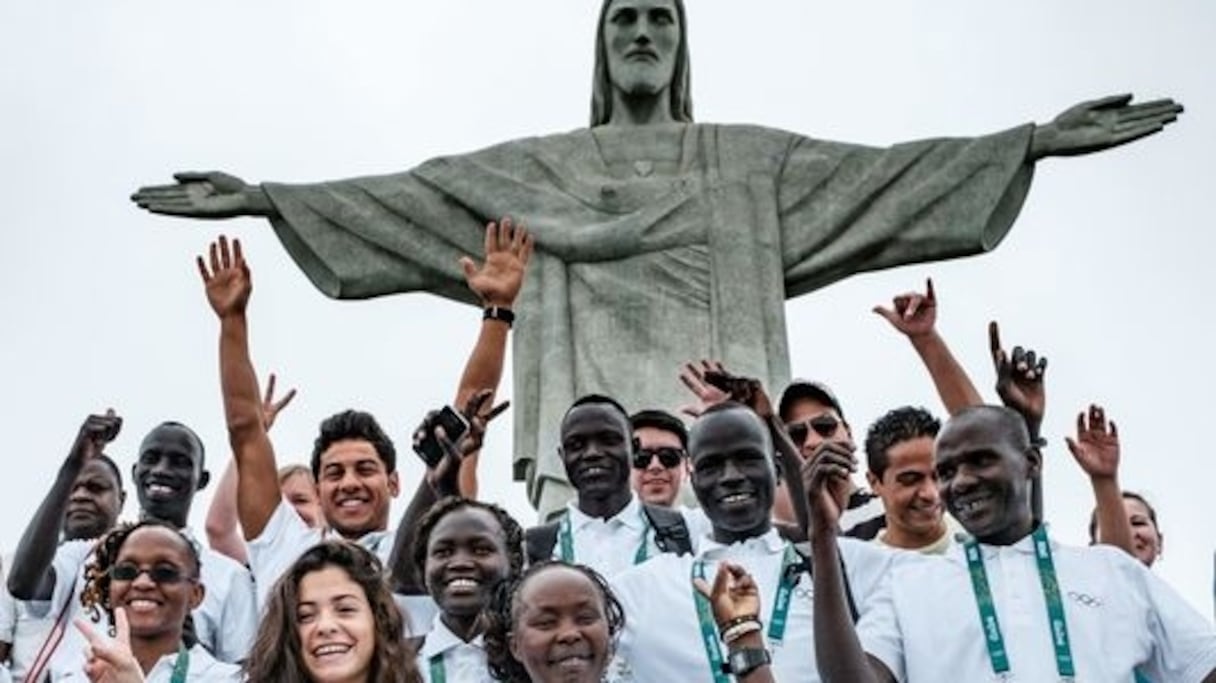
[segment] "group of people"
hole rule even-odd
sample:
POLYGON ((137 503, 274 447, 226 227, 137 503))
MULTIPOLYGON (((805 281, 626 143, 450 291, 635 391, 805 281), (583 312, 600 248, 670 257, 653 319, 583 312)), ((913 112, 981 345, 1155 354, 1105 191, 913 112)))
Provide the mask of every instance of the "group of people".
POLYGON ((252 275, 239 242, 219 238, 197 264, 208 302, 219 322, 221 384, 232 459, 219 479, 202 537, 190 529, 191 500, 210 480, 201 439, 183 422, 158 424, 143 438, 130 471, 140 510, 138 522, 118 522, 127 492, 121 468, 105 449, 124 425, 113 410, 86 418, 45 499, 28 523, 7 572, 0 637, 3 674, 16 681, 512 681, 944 681, 949 680, 1216 681, 1216 631, 1150 570, 1163 545, 1155 511, 1143 497, 1120 489, 1118 430, 1097 405, 1080 414, 1067 446, 1094 486, 1093 546, 1069 547, 1051 539, 1041 497, 1045 358, 1019 347, 1006 354, 994 324, 989 330, 1001 406, 987 405, 936 330, 937 300, 932 284, 876 309, 918 352, 949 414, 944 422, 922 408, 898 406, 872 424, 861 441, 868 490, 855 482, 861 459, 840 400, 821 382, 795 380, 773 402, 762 383, 705 360, 672 370, 690 390, 689 423, 660 406, 628 411, 623 398, 594 394, 576 399, 558 424, 560 456, 576 496, 553 520, 525 529, 502 508, 479 497, 478 456, 486 430, 508 405, 494 404, 514 312, 532 249, 529 232, 505 218, 487 226, 483 261, 462 260, 467 283, 486 310, 451 407, 427 414, 412 436, 426 471, 395 531, 389 528, 389 504, 399 493, 397 449, 373 416, 351 409, 322 420, 308 467, 280 467, 269 431, 293 393, 276 398, 272 377, 264 394, 250 359, 247 313, 252 275))

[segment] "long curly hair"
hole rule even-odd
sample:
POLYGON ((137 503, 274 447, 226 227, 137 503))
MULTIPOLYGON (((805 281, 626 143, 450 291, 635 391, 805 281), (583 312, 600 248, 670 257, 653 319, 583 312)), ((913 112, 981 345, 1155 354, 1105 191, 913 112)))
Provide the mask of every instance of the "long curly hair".
POLYGON ((553 560, 533 564, 513 581, 505 582, 496 593, 487 611, 488 623, 484 641, 490 673, 498 680, 507 683, 531 683, 531 679, 522 663, 517 660, 510 651, 510 639, 519 615, 517 597, 525 586, 536 577, 555 568, 573 569, 585 575, 599 591, 608 627, 610 640, 614 647, 625 624, 625 616, 623 608, 611 590, 605 578, 593 569, 584 565, 553 560))
MULTIPOLYGON (((112 580, 109 571, 116 561, 123 545, 134 532, 142 528, 153 527, 168 529, 179 537, 187 551, 190 565, 186 568, 192 578, 198 581, 201 571, 201 563, 198 551, 192 540, 185 536, 177 527, 159 520, 147 519, 134 523, 125 523, 118 526, 99 540, 93 549, 90 561, 85 564, 84 581, 80 598, 83 607, 93 622, 100 622, 103 613, 108 621, 110 634, 114 635, 114 615, 110 592, 112 580)), ((183 624, 182 640, 187 647, 192 647, 197 641, 192 616, 188 612, 183 624)))
POLYGON ((310 679, 303 663, 303 654, 298 629, 299 585, 306 575, 331 567, 340 569, 362 588, 372 611, 376 639, 369 680, 379 683, 421 683, 415 662, 416 653, 403 638, 403 619, 395 604, 380 561, 372 553, 357 545, 344 541, 327 541, 314 546, 300 556, 271 589, 251 651, 242 669, 248 683, 307 683, 310 679))
POLYGON ((420 584, 425 584, 425 567, 430 537, 438 523, 447 515, 460 509, 477 509, 487 511, 495 517, 504 533, 504 544, 506 548, 510 577, 518 576, 523 570, 525 559, 523 547, 524 533, 518 522, 504 509, 497 505, 458 496, 450 496, 435 503, 423 516, 419 521, 412 549, 412 557, 416 573, 420 584))

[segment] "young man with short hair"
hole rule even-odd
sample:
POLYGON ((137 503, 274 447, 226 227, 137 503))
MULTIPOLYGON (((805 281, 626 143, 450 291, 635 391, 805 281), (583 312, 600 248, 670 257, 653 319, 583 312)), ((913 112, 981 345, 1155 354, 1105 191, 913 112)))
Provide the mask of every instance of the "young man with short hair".
POLYGON ((630 423, 638 446, 634 454, 631 485, 635 493, 644 503, 667 507, 676 507, 682 491, 682 487, 689 470, 687 455, 688 432, 682 420, 664 410, 649 409, 639 411, 630 416, 630 423))
MULTIPOLYGON (((824 537, 834 527, 840 511, 828 491, 849 472, 847 460, 829 457, 817 463, 808 489, 811 506, 815 600, 815 646, 824 680, 852 683, 871 681, 921 682, 994 680, 1010 677, 1030 681, 1068 680, 1101 682, 1141 680, 1216 683, 1216 635, 1210 623, 1162 581, 1124 551, 1106 546, 1072 547, 1054 542, 1032 512, 1032 485, 1042 465, 1021 415, 1004 407, 980 406, 959 411, 943 428, 936 441, 935 465, 945 505, 973 538, 941 557, 907 555, 895 564, 872 605, 855 625, 847 610, 835 545, 824 537)), ((1100 475, 1113 481, 1117 462, 1105 462, 1100 475)))
MULTIPOLYGON (((691 428, 689 443, 693 489, 713 528, 698 544, 696 555, 663 555, 617 576, 612 585, 625 610, 626 622, 614 664, 618 681, 647 681, 716 682, 730 680, 720 667, 728 662, 737 676, 771 655, 773 679, 793 683, 818 682, 817 664, 805 644, 812 642, 812 596, 802 556, 780 536, 772 521, 772 508, 780 477, 769 427, 750 407, 730 401, 707 408, 691 428), (691 583, 699 575, 711 582, 721 562, 737 563, 755 579, 763 614, 745 624, 717 625, 691 583), (772 652, 731 650, 738 634, 762 628, 772 652)), ((858 604, 863 606, 888 566, 891 553, 852 539, 839 539, 852 593, 858 604)))
POLYGON ((954 526, 950 517, 945 515, 938 491, 936 471, 934 465, 934 441, 940 428, 940 421, 922 408, 906 406, 888 412, 870 427, 865 442, 868 471, 866 476, 870 487, 883 502, 885 525, 874 538, 874 542, 893 548, 932 554, 943 554, 951 544, 954 526))

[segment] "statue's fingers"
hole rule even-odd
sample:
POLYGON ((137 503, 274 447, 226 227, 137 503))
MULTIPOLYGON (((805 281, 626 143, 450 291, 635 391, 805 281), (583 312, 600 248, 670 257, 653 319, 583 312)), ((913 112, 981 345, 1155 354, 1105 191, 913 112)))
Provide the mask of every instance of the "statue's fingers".
POLYGON ((1133 98, 1132 93, 1123 93, 1108 96, 1089 101, 1083 104, 1086 109, 1110 109, 1125 106, 1131 102, 1133 98))
POLYGON ((1123 129, 1117 129, 1110 141, 1110 146, 1116 146, 1129 143, 1148 136, 1153 135, 1162 131, 1167 123, 1171 123, 1173 118, 1165 122, 1142 124, 1123 129))
POLYGON ((1177 109, 1170 107, 1163 107, 1145 110, 1130 111, 1122 113, 1119 119, 1115 124, 1116 130, 1121 126, 1127 127, 1138 124, 1145 124, 1153 122, 1161 122, 1163 123, 1175 121, 1180 113, 1177 109))
POLYGON ((133 199, 161 199, 184 198, 188 196, 187 190, 182 185, 175 185, 171 186, 160 186, 141 188, 133 197, 133 199))
POLYGON ((173 178, 180 183, 201 182, 209 182, 217 172, 211 171, 204 172, 190 171, 173 173, 173 178))
POLYGON ((1176 114, 1183 112, 1183 106, 1171 99, 1165 98, 1146 102, 1138 103, 1127 106, 1124 111, 1130 114, 1134 114, 1146 112, 1172 112, 1176 114))

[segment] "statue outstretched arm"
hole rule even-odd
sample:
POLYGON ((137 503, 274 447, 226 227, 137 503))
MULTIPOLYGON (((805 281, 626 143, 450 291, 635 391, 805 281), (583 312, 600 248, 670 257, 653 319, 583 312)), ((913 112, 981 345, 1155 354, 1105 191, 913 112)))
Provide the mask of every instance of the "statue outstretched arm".
POLYGON ((1109 149, 1161 131, 1167 125, 1175 121, 1184 110, 1182 105, 1169 98, 1133 104, 1131 94, 1119 94, 1080 103, 1064 111, 1049 123, 1036 125, 1027 158, 1033 161, 1049 156, 1075 156, 1109 149))
POLYGON ((142 187, 131 196, 131 200, 144 209, 154 213, 175 216, 210 219, 220 219, 244 216, 276 217, 278 213, 260 185, 250 185, 238 177, 222 172, 210 171, 206 172, 181 172, 173 174, 177 184, 142 187))

